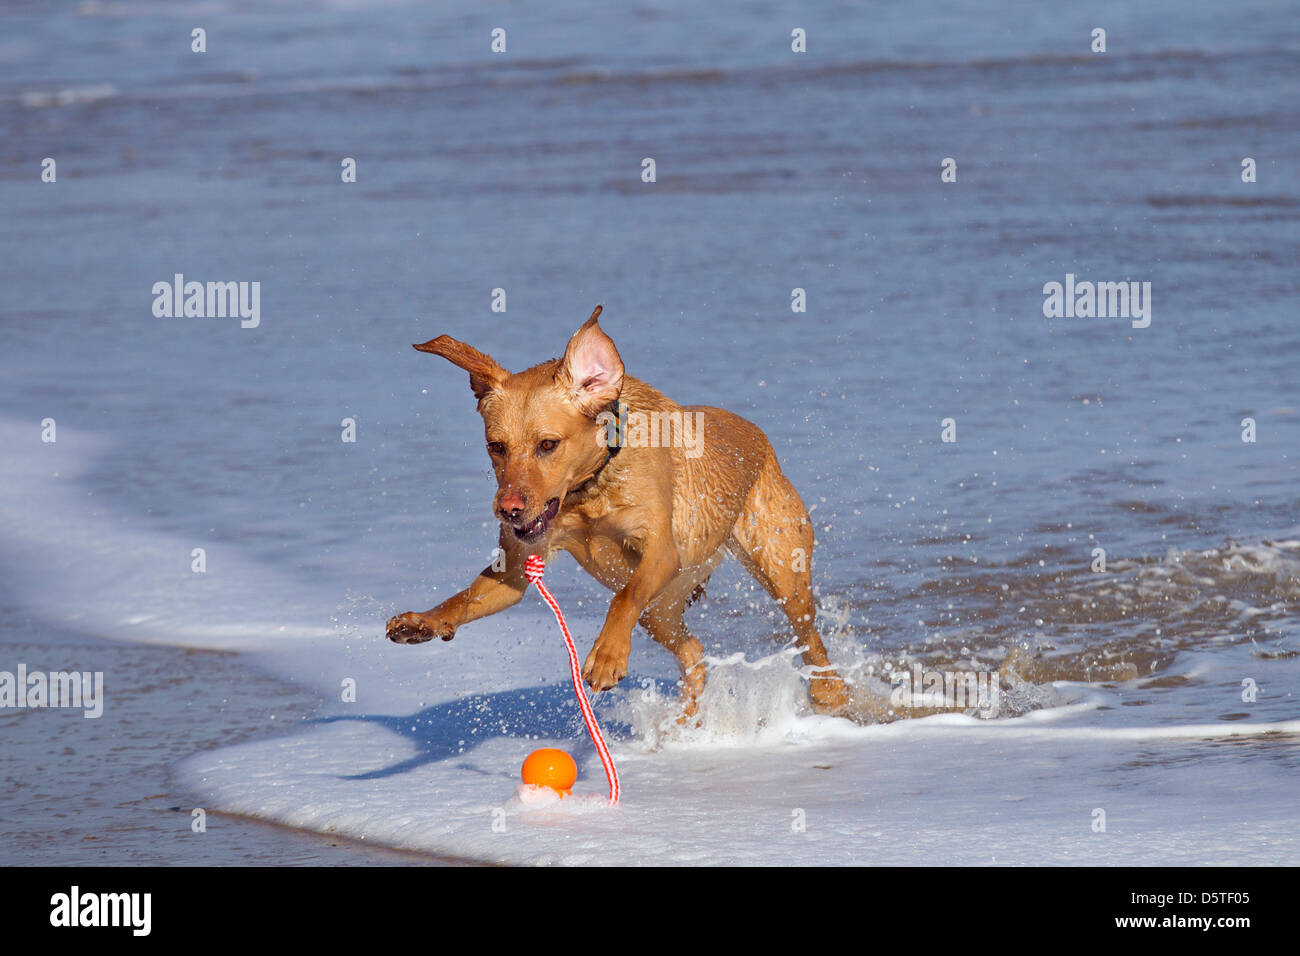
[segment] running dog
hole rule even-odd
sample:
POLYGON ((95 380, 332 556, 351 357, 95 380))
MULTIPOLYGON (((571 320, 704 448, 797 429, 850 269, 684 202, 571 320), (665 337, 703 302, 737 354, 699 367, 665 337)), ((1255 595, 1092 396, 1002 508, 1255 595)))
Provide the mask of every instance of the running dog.
POLYGON ((680 406, 647 384, 626 374, 618 350, 599 325, 600 305, 568 342, 564 355, 512 375, 485 353, 444 334, 413 348, 442 357, 466 371, 485 426, 486 445, 498 485, 493 504, 505 560, 483 570, 468 587, 431 610, 401 614, 387 621, 387 638, 400 644, 452 639, 460 626, 515 605, 526 593, 525 558, 533 553, 547 560, 558 550, 570 552, 586 571, 614 593, 603 626, 583 664, 582 677, 595 692, 612 688, 627 674, 632 632, 637 623, 676 656, 682 674, 682 719, 696 716, 706 676, 702 645, 687 631, 683 611, 698 598, 726 551, 731 553, 781 606, 796 633, 804 662, 813 668, 809 692, 818 713, 842 713, 850 704, 849 689, 830 664, 816 624, 809 569, 814 541, 812 523, 799 494, 783 474, 769 440, 756 425, 719 407, 680 406))

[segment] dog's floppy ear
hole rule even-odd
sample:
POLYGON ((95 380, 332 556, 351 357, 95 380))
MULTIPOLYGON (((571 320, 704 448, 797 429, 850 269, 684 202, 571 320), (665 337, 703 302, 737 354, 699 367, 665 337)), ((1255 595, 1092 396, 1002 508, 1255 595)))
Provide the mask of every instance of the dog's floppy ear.
POLYGON ((598 305, 588 320, 570 339, 563 359, 555 377, 557 382, 568 391, 572 402, 585 414, 594 417, 618 398, 623 383, 624 367, 614 343, 598 326, 597 321, 603 307, 598 305))
POLYGON ((488 355, 447 335, 442 335, 425 343, 412 345, 417 350, 441 356, 469 373, 471 388, 476 398, 480 400, 489 392, 500 387, 510 374, 488 355))

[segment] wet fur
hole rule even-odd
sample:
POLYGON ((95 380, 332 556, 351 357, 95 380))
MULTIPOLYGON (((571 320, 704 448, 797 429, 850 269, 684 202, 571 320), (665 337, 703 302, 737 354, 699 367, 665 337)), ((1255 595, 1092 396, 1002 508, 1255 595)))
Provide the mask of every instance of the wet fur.
POLYGON ((756 425, 722 408, 678 405, 650 385, 625 374, 616 347, 598 326, 599 307, 571 339, 564 356, 511 375, 485 354, 446 335, 414 347, 441 356, 469 372, 499 486, 493 505, 500 524, 505 569, 485 568, 467 588, 428 612, 399 614, 388 622, 387 637, 400 644, 452 638, 460 626, 516 604, 525 593, 524 560, 530 553, 549 558, 564 549, 614 595, 603 627, 583 665, 583 677, 595 691, 611 688, 626 675, 633 631, 638 623, 676 656, 682 673, 682 718, 695 716, 706 678, 702 647, 685 627, 683 610, 703 594, 704 584, 729 550, 782 607, 799 639, 804 662, 817 668, 810 687, 814 705, 820 712, 842 712, 850 701, 844 682, 831 668, 817 628, 809 571, 813 546, 813 527, 800 497, 783 474, 769 441, 756 425), (624 447, 606 463, 597 415, 618 398, 633 412, 700 412, 703 416, 703 453, 692 459, 682 447, 624 447), (536 540, 521 540, 514 527, 532 528, 556 498, 560 509, 536 540), (542 442, 557 441, 550 451, 542 442))

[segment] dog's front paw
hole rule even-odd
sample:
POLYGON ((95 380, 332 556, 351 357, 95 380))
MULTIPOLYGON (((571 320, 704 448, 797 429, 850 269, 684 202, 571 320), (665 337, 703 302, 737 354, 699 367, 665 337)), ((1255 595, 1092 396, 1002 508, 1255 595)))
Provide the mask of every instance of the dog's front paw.
POLYGON ((401 644, 413 644, 426 642, 436 637, 449 642, 454 636, 456 627, 431 614, 423 614, 415 612, 409 612, 389 619, 387 623, 386 635, 389 640, 401 644))
POLYGON ((587 684, 597 692, 611 689, 627 674, 630 643, 620 644, 608 640, 598 639, 588 656, 583 666, 582 675, 587 684))

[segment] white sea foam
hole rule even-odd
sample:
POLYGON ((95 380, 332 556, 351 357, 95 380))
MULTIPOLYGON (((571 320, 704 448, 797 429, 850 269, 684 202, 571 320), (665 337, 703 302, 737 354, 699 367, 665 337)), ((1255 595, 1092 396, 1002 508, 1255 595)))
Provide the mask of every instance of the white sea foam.
MULTIPOLYGON (((40 621, 81 628, 123 640, 231 648, 321 693, 321 718, 279 736, 195 755, 177 767, 178 778, 211 808, 405 848, 515 863, 1183 863, 1300 861, 1291 758, 1300 723, 1282 717, 1300 665, 1294 657, 1259 658, 1248 643, 1180 656, 1173 669, 1188 683, 1177 692, 1127 709, 1128 685, 1040 684, 1040 708, 1014 719, 981 720, 955 713, 867 728, 810 713, 801 665, 792 646, 752 659, 739 654, 713 656, 699 726, 679 727, 669 658, 648 640, 635 640, 630 685, 594 700, 622 775, 624 803, 608 808, 601 765, 584 734, 566 677, 563 647, 544 608, 534 598, 449 643, 400 648, 382 639, 382 615, 372 599, 322 595, 317 585, 288 571, 249 563, 236 548, 221 549, 220 573, 198 581, 188 578, 190 544, 97 506, 92 494, 96 442, 66 429, 54 447, 32 442, 31 425, 0 422, 3 545, 13 570, 9 593, 40 621), (562 800, 521 789, 517 772, 526 754, 543 745, 573 752, 581 771, 573 797, 562 800), (1273 709, 1251 718, 1237 684, 1253 674, 1273 709), (357 703, 343 703, 338 690, 344 677, 357 682, 357 703), (1252 794, 1249 819, 1239 813, 1242 787, 1252 794), (1095 809, 1106 811, 1107 830, 1092 829, 1095 809)), ((599 608, 568 610, 580 643, 600 628, 599 608)), ((1284 559, 1264 549, 1251 560, 1267 568, 1284 559)))

